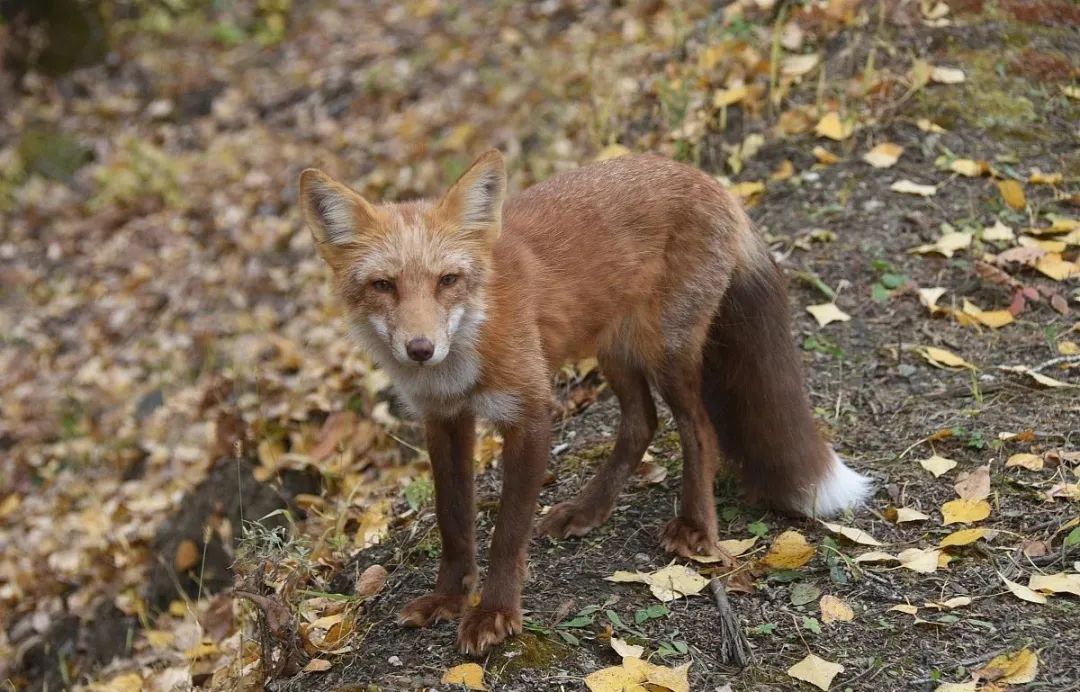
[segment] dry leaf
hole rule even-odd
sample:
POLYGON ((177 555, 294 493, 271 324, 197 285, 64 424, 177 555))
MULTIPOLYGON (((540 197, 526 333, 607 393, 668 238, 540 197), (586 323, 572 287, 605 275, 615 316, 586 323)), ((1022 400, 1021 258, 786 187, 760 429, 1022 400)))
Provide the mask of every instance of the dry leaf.
POLYGON ((686 566, 673 563, 652 573, 617 571, 611 576, 604 579, 617 583, 638 582, 648 584, 652 593, 660 600, 666 602, 685 596, 698 593, 708 584, 708 580, 702 577, 694 570, 686 566))
POLYGON ((921 245, 910 251, 918 254, 937 253, 947 257, 952 257, 955 252, 970 247, 972 240, 972 234, 960 232, 946 232, 934 243, 921 245))
POLYGON ((999 328, 1015 322, 1015 318, 1012 313, 1007 310, 984 311, 979 308, 965 299, 962 310, 964 314, 969 316, 980 324, 992 328, 999 328))
POLYGON ((787 674, 793 678, 807 682, 823 690, 827 691, 836 675, 844 671, 843 666, 823 659, 813 654, 808 654, 805 658, 788 669, 787 674))
POLYGON ((1032 575, 1029 580, 1029 588, 1036 591, 1046 591, 1054 593, 1069 593, 1080 597, 1080 574, 1076 574, 1056 573, 1051 575, 1032 575))
POLYGON ((795 569, 804 565, 811 560, 815 553, 814 547, 808 544, 804 536, 795 530, 787 530, 778 536, 773 542, 769 550, 762 560, 763 564, 773 569, 795 569))
POLYGON ((1034 169, 1030 175, 1028 182, 1032 184, 1053 185, 1057 185, 1063 182, 1063 173, 1042 173, 1039 169, 1034 169))
POLYGON ((624 692, 624 690, 644 689, 640 684, 644 678, 629 671, 623 666, 612 666, 589 674, 585 679, 586 686, 592 692, 624 692))
POLYGON ((939 565, 939 561, 940 551, 932 549, 926 550, 915 548, 910 548, 898 553, 897 558, 903 567, 907 568, 919 573, 932 573, 936 571, 939 565))
POLYGON ((822 622, 827 623, 842 621, 850 621, 854 619, 854 611, 850 606, 840 599, 831 595, 823 595, 819 602, 819 608, 821 612, 822 622))
POLYGON ((748 88, 744 85, 740 85, 731 88, 718 90, 714 93, 713 100, 713 104, 715 108, 724 108, 743 101, 749 94, 748 88))
POLYGON ((746 539, 732 539, 720 541, 720 547, 731 556, 739 556, 744 554, 748 551, 756 544, 758 537, 754 536, 746 539))
POLYGON ((1036 653, 1026 647, 1018 651, 996 656, 985 666, 971 673, 977 680, 991 682, 999 682, 1008 685, 1018 685, 1032 682, 1036 677, 1038 670, 1038 658, 1036 653))
POLYGON ((483 683, 484 671, 482 667, 475 663, 470 662, 455 666, 445 671, 441 679, 441 683, 449 685, 462 685, 471 690, 486 690, 483 683))
POLYGON ((852 134, 854 130, 854 125, 850 122, 842 121, 838 113, 834 111, 830 111, 824 115, 815 127, 815 131, 818 136, 824 137, 838 141, 848 139, 852 134))
POLYGON ((818 145, 813 148, 812 152, 819 164, 826 165, 832 165, 836 163, 840 160, 837 156, 822 146, 818 145))
POLYGON ((993 226, 985 227, 982 232, 981 236, 984 241, 999 242, 1006 242, 1015 240, 1015 234, 1012 228, 1004 224, 998 219, 993 226))
POLYGON ((1042 385, 1053 388, 1061 388, 1074 387, 1075 385, 1055 379, 1038 372, 1033 371, 1025 366, 998 366, 1000 370, 1015 372, 1027 375, 1042 385))
POLYGON ((921 196, 925 197, 934 196, 937 191, 936 186, 932 185, 919 184, 906 179, 902 179, 894 182, 890 187, 890 191, 921 196))
POLYGON ((947 130, 926 118, 921 118, 916 121, 917 127, 922 131, 937 134, 942 134, 948 131, 947 130))
POLYGON ((930 70, 930 79, 934 82, 944 84, 953 84, 965 82, 965 74, 962 69, 949 67, 935 66, 930 70))
POLYGON ((899 612, 910 615, 916 616, 918 612, 918 607, 911 604, 899 604, 889 608, 887 612, 899 612))
POLYGON ((962 683, 943 683, 935 688, 934 692, 977 692, 977 683, 973 681, 962 683))
POLYGON ((1048 252, 1037 259, 1034 266, 1041 273, 1057 281, 1064 281, 1074 276, 1080 275, 1080 266, 1076 263, 1064 260, 1059 252, 1048 252))
POLYGON ((1014 180, 1002 180, 997 183, 998 188, 1002 198, 1009 207, 1018 211, 1025 209, 1026 205, 1026 201, 1023 188, 1021 184, 1014 180))
POLYGON ((958 476, 954 486, 957 493, 962 499, 975 501, 987 498, 990 493, 990 476, 989 465, 979 467, 972 471, 958 476))
POLYGON ((611 647, 622 657, 627 657, 640 658, 644 652, 644 647, 640 645, 631 645, 621 638, 612 636, 610 640, 611 647))
POLYGON ((331 662, 325 659, 315 658, 309 661, 303 668, 303 672, 324 672, 330 669, 332 666, 331 662))
POLYGON ((786 76, 795 77, 800 77, 808 73, 816 67, 819 61, 819 56, 816 54, 799 55, 785 56, 781 63, 781 73, 786 76))
POLYGON ((957 596, 942 602, 934 602, 926 603, 926 606, 929 607, 941 610, 951 610, 956 608, 968 606, 972 603, 972 598, 965 596, 957 596))
POLYGON ((849 540, 862 545, 879 546, 885 545, 864 531, 853 527, 849 527, 838 524, 821 521, 820 523, 832 532, 843 536, 849 540))
POLYGON ((968 523, 980 521, 988 517, 991 510, 989 503, 984 500, 974 500, 957 499, 945 503, 941 508, 943 516, 943 525, 949 525, 955 523, 968 523))
POLYGON ((198 547, 191 539, 185 539, 178 544, 175 552, 174 561, 174 567, 177 573, 184 573, 200 564, 201 556, 198 547))
POLYGON ((925 347, 920 350, 921 355, 931 364, 944 369, 967 368, 975 370, 975 366, 965 360, 961 357, 945 349, 937 347, 925 347))
POLYGON ((934 313, 936 309, 936 303, 948 290, 942 287, 935 287, 933 288, 920 288, 917 292, 921 303, 934 313))
POLYGON ((1008 589, 1017 597, 1023 600, 1039 604, 1043 604, 1047 603, 1046 597, 1034 591, 1030 588, 1021 584, 1009 580, 999 573, 999 576, 1005 584, 1008 589))
POLYGON ((967 177, 977 177, 989 172, 989 165, 983 161, 977 161, 969 159, 956 159, 949 163, 949 170, 967 177))
POLYGON ((387 570, 379 564, 374 564, 365 569, 361 574, 356 583, 355 592, 358 597, 362 599, 366 599, 370 598, 379 592, 387 582, 388 576, 387 570))
POLYGON ((1018 453, 1010 456, 1007 460, 1005 466, 1008 467, 1020 467, 1032 470, 1041 470, 1044 466, 1044 461, 1043 456, 1029 453, 1018 453))
POLYGON ((885 142, 877 145, 863 156, 863 160, 876 168, 887 168, 895 165, 904 150, 902 146, 889 142, 885 142))
POLYGON ((897 557, 888 553, 881 551, 870 551, 872 552, 865 553, 854 558, 854 562, 859 563, 896 562, 899 561, 897 557))
POLYGON ((849 321, 851 317, 837 307, 835 303, 826 303, 817 305, 807 306, 806 310, 815 318, 821 328, 835 321, 849 321))
POLYGON ((939 477, 958 465, 956 461, 935 454, 926 459, 923 459, 918 462, 923 468, 932 473, 935 477, 939 477))
POLYGON ((785 159, 780 164, 775 171, 770 174, 769 179, 771 181, 777 182, 789 179, 795 174, 794 166, 790 159, 785 159))
POLYGON ((965 529, 954 532, 943 538, 939 543, 939 547, 960 546, 968 545, 986 536, 987 530, 983 528, 972 528, 970 529, 965 529))
POLYGON ((895 519, 894 518, 895 523, 900 523, 930 520, 929 516, 919 511, 912 508, 901 507, 896 510, 895 519))

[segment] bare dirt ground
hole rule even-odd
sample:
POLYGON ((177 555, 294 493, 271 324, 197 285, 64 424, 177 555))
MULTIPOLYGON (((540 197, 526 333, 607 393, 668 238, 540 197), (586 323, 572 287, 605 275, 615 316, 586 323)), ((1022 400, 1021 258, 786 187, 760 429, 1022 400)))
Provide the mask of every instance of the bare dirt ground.
MULTIPOLYGON (((831 689, 935 689, 943 682, 965 683, 997 655, 1026 650, 1038 659, 1029 689, 1080 690, 1080 605, 1075 594, 1048 593, 1044 604, 1019 599, 1003 579, 1027 585, 1032 575, 1080 572, 1078 460, 1080 421, 1076 274, 1080 196, 1080 14, 1067 0, 951 0, 941 3, 829 2, 760 10, 752 3, 695 7, 651 2, 613 9, 590 3, 482 4, 316 2, 179 12, 152 3, 118 3, 112 59, 63 75, 5 72, 0 168, 3 403, 0 436, 0 677, 15 689, 441 689, 444 671, 468 660, 456 652, 451 623, 418 632, 394 624, 395 610, 433 584, 439 546, 431 511, 431 488, 415 425, 399 419, 384 378, 348 345, 328 284, 294 208, 296 173, 317 163, 375 199, 434 194, 487 145, 508 151, 513 190, 606 152, 656 150, 690 161, 734 184, 791 280, 792 312, 816 413, 837 449, 878 485, 869 507, 839 522, 865 531, 886 545, 857 545, 814 522, 775 515, 744 504, 730 479, 717 484, 722 538, 759 537, 732 584, 731 603, 755 656, 745 669, 721 662, 717 606, 707 593, 660 604, 643 585, 605 582, 616 569, 649 572, 669 564, 656 535, 676 508, 680 451, 668 419, 649 452, 667 477, 629 489, 610 523, 580 541, 533 539, 526 633, 480 660, 488 690, 583 689, 586 675, 619 663, 610 636, 641 645, 653 664, 689 664, 690 690, 813 689, 785 672, 810 652, 843 666, 831 689), (943 537, 967 527, 987 530, 976 542, 943 550, 930 573, 853 559, 870 551, 935 550, 943 537), (989 464, 988 516, 945 526, 941 506, 957 498, 957 478, 989 464), (815 552, 796 569, 765 569, 760 561, 778 534, 798 530, 815 552), (367 599, 356 596, 357 576, 376 563, 389 570, 386 584, 367 599), (904 147, 896 164, 878 169, 861 157, 882 142, 904 147), (836 596, 853 609, 849 622, 824 622, 819 596, 836 596), (820 326, 804 307, 831 301, 851 319, 820 326), (969 366, 940 368, 925 357, 927 346, 948 350, 969 366), (967 233, 952 256, 912 249, 967 233), (934 454, 958 463, 938 479, 917 462, 934 454), (901 179, 935 186, 929 197, 890 190, 901 179), (980 325, 966 301, 1005 320, 998 329, 980 325), (935 315, 918 292, 943 287, 935 315), (926 519, 897 523, 895 508, 921 511, 926 519), (1061 387, 1003 367, 1032 367, 1061 387), (819 128, 830 112, 839 117, 836 137, 819 128), (964 81, 930 72, 936 66, 959 69, 964 81), (952 610, 925 605, 970 597, 952 610), (891 608, 917 605, 918 618, 891 608)), ((586 363, 570 369, 544 507, 575 493, 611 445, 618 409, 586 363)), ((480 535, 485 542, 497 511, 498 440, 485 433, 480 446, 480 535)), ((1000 689, 1025 677, 982 671, 977 689, 1000 689)), ((707 565, 692 565, 705 576, 730 576, 707 565)))

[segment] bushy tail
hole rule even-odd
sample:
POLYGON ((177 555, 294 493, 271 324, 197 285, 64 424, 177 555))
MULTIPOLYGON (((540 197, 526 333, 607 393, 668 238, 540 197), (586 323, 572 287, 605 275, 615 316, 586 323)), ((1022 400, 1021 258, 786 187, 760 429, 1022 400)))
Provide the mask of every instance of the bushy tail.
POLYGON ((709 337, 704 347, 703 396, 726 459, 736 467, 751 498, 787 512, 824 517, 862 502, 871 491, 870 480, 848 468, 823 440, 815 424, 805 386, 799 353, 792 342, 789 309, 784 277, 763 247, 748 262, 738 266, 711 327, 709 337))

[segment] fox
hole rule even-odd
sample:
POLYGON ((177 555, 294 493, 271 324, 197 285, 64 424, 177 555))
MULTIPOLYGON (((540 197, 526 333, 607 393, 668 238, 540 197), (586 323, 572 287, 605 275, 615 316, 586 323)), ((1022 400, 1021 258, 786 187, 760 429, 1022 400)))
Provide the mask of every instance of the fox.
POLYGON ((404 406, 422 421, 435 487, 435 511, 442 544, 434 590, 405 604, 398 622, 419 627, 459 618, 457 641, 462 653, 479 656, 522 629, 522 595, 534 518, 551 450, 552 373, 569 361, 595 356, 621 411, 613 452, 574 498, 556 504, 541 519, 535 532, 557 540, 583 536, 610 518, 624 484, 643 458, 658 426, 654 392, 668 405, 679 434, 683 461, 678 511, 659 533, 662 548, 679 556, 710 555, 733 561, 720 546, 713 485, 721 455, 734 467, 749 498, 788 514, 824 517, 861 504, 872 491, 872 480, 849 467, 824 439, 815 422, 791 330, 786 280, 740 204, 719 182, 701 170, 655 154, 624 155, 564 172, 508 198, 506 166, 499 150, 482 154, 440 198, 376 204, 317 169, 304 169, 299 178, 299 205, 320 257, 326 262, 353 339, 388 373, 404 406), (503 481, 484 585, 478 583, 473 454, 477 418, 489 421, 503 437, 503 481))

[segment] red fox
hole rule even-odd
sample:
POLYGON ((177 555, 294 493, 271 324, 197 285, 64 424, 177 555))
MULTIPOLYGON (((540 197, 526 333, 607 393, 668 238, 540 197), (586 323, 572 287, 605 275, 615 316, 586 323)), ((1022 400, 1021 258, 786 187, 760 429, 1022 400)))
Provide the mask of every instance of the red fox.
POLYGON ((463 652, 477 656, 522 628, 521 597, 533 520, 551 446, 549 407, 553 372, 566 361, 595 355, 622 411, 614 451, 576 498, 554 506, 539 524, 538 532, 557 538, 583 535, 609 519, 624 483, 641 460, 658 424, 651 392, 654 388, 669 406, 678 427, 684 457, 679 512, 662 530, 662 547, 679 555, 720 554, 713 485, 721 449, 755 499, 787 512, 821 517, 861 503, 870 492, 870 480, 847 467, 823 440, 813 419, 793 338, 784 278, 738 203, 713 178, 694 168, 654 155, 631 155, 592 164, 553 177, 505 201, 506 177, 502 155, 494 149, 480 156, 441 199, 375 205, 318 170, 305 170, 300 177, 300 205, 321 256, 328 263, 355 338, 390 375, 404 403, 423 420, 433 474, 442 552, 434 591, 407 604, 399 615, 403 624, 423 626, 461 616, 457 640, 463 652), (476 417, 488 418, 503 434, 504 481, 485 582, 477 603, 470 600, 477 581, 473 461, 476 417))

